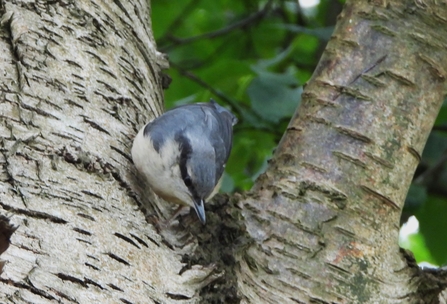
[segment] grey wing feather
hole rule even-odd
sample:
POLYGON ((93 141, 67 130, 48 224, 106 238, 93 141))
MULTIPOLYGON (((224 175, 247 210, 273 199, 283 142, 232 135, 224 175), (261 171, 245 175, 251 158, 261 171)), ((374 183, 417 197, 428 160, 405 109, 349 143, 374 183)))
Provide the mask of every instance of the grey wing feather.
POLYGON ((188 129, 195 134, 201 135, 201 139, 208 138, 215 154, 216 169, 215 174, 215 183, 216 185, 224 170, 224 166, 229 157, 232 145, 232 127, 237 120, 233 114, 213 101, 209 103, 199 103, 177 107, 167 112, 150 123, 145 128, 144 132, 145 136, 150 135, 154 148, 159 152, 168 137, 175 138, 177 134, 183 130, 188 129))
POLYGON ((213 115, 215 123, 213 123, 210 133, 211 143, 213 148, 215 152, 216 170, 215 180, 215 184, 217 184, 224 170, 224 167, 229 157, 231 151, 232 145, 232 127, 235 117, 228 111, 215 103, 209 103, 214 106, 214 111, 213 111, 207 115, 213 115))
POLYGON ((213 101, 209 103, 202 103, 184 106, 184 109, 188 109, 192 112, 188 115, 191 120, 190 123, 193 124, 193 128, 197 128, 196 131, 203 134, 203 139, 208 138, 215 154, 215 185, 217 184, 224 170, 224 166, 228 159, 231 151, 232 143, 232 126, 237 121, 234 115, 230 112, 213 101))

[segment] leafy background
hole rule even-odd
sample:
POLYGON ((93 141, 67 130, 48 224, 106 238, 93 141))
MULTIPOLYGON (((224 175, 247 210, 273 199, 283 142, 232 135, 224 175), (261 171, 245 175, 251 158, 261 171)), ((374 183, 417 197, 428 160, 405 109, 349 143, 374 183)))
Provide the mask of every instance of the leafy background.
MULTIPOLYGON (((173 81, 165 93, 166 109, 182 104, 208 100, 212 98, 233 111, 240 119, 235 128, 234 144, 232 154, 226 168, 222 190, 228 192, 249 190, 256 178, 266 167, 267 162, 280 139, 301 98, 302 86, 310 77, 331 34, 344 1, 320 0, 314 7, 304 8, 304 2, 280 0, 273 1, 245 0, 193 0, 185 1, 163 0, 152 0, 152 17, 153 27, 159 50, 169 55, 171 68, 168 72, 173 81)), ((430 136, 410 189, 402 217, 402 223, 409 221, 401 231, 400 244, 413 252, 418 262, 427 262, 433 265, 441 265, 447 263, 447 101, 443 106, 430 136)))

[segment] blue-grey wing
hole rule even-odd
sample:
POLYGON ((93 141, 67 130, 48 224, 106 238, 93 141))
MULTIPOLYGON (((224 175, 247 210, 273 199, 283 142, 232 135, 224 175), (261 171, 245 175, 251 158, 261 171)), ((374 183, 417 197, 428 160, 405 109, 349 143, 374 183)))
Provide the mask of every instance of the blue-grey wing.
POLYGON ((233 114, 213 101, 207 104, 208 108, 208 111, 204 111, 208 114, 208 119, 212 119, 213 121, 209 130, 209 137, 211 141, 211 144, 215 152, 216 171, 215 176, 215 184, 217 184, 224 171, 225 165, 229 157, 232 148, 233 132, 232 127, 236 120, 233 114))
MULTIPOLYGON (((215 181, 214 185, 216 185, 224 171, 225 165, 229 157, 232 148, 233 132, 232 127, 237 121, 236 117, 229 111, 212 100, 208 103, 199 103, 176 108, 190 111, 190 115, 187 116, 190 120, 189 123, 195 130, 196 134, 203 134, 201 139, 210 143, 215 155, 215 181)), ((207 146, 207 142, 203 142, 203 146, 207 146)))
POLYGON ((211 145, 215 155, 215 183, 216 185, 221 176, 231 151, 232 145, 232 134, 233 136, 232 126, 238 121, 233 114, 213 101, 209 103, 200 103, 181 106, 168 111, 164 114, 156 119, 145 127, 144 134, 150 134, 153 145, 158 153, 168 137, 178 138, 178 134, 182 134, 186 130, 190 134, 197 136, 203 147, 211 145))

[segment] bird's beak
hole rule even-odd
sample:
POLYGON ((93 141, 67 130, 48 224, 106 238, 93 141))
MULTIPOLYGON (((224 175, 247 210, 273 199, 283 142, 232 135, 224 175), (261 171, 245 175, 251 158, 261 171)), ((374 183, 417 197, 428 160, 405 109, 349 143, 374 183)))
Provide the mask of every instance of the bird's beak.
POLYGON ((203 199, 197 199, 199 200, 194 200, 194 207, 197 214, 199 218, 199 219, 203 225, 206 223, 206 218, 205 214, 204 203, 203 199))

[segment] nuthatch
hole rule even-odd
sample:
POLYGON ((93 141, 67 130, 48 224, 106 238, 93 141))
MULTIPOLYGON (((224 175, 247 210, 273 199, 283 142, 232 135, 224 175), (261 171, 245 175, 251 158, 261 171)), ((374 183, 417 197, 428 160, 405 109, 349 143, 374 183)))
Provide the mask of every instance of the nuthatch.
POLYGON ((143 127, 134 139, 132 150, 133 161, 138 171, 144 175, 155 193, 166 201, 193 207, 203 225, 206 221, 204 205, 205 200, 210 198, 217 188, 232 147, 232 127, 238 120, 230 111, 218 105, 213 99, 208 103, 200 103, 180 106, 168 111, 143 127))

